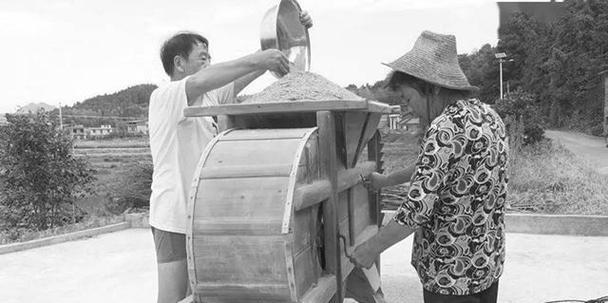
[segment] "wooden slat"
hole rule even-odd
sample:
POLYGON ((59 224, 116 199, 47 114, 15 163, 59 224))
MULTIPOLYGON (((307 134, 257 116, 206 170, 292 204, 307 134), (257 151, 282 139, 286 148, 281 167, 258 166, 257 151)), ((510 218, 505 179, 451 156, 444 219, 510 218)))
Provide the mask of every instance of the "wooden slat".
POLYGON ((336 292, 336 280, 334 275, 326 275, 318 279, 316 286, 308 291, 301 300, 302 303, 315 303, 328 302, 333 296, 336 292))
POLYGON ((312 216, 313 212, 313 208, 307 208, 307 209, 297 212, 293 214, 292 222, 292 226, 294 238, 293 247, 293 253, 297 254, 311 246, 315 238, 315 234, 311 234, 311 230, 310 225, 314 226, 318 224, 317 218, 312 216))
POLYGON ((202 171, 200 177, 202 179, 240 178, 269 177, 289 176, 292 169, 292 164, 250 164, 248 165, 237 165, 227 166, 225 165, 213 167, 205 167, 202 171))
POLYGON ((273 235, 281 234, 281 225, 282 221, 280 218, 264 217, 249 218, 237 217, 220 217, 218 218, 214 218, 202 220, 200 219, 195 219, 193 223, 193 231, 194 235, 273 235))
POLYGON ((198 187, 199 188, 195 202, 193 214, 195 219, 209 219, 227 217, 239 217, 244 220, 258 218, 274 218, 281 221, 283 214, 287 191, 288 181, 288 177, 269 177, 267 178, 245 178, 223 179, 211 179, 201 180, 198 187))
POLYGON ((203 299, 209 298, 210 301, 219 302, 241 302, 267 300, 273 301, 284 300, 283 303, 289 299, 290 293, 289 287, 285 284, 281 283, 248 283, 244 284, 222 283, 199 283, 196 287, 196 293, 200 294, 203 299))
POLYGON ((300 139, 268 140, 242 141, 221 141, 217 142, 205 162, 203 170, 210 167, 242 166, 255 164, 256 165, 276 165, 278 164, 291 165, 295 156, 295 153, 300 143, 300 139))
POLYGON ((193 259, 195 260, 197 284, 206 284, 210 283, 225 284, 277 284, 284 283, 287 288, 287 274, 284 249, 285 243, 291 237, 283 236, 227 236, 193 235, 193 259))
POLYGON ((236 130, 223 137, 222 137, 220 141, 233 141, 256 140, 260 140, 293 139, 297 139, 301 138, 311 130, 308 128, 290 128, 288 129, 248 129, 236 130))
MULTIPOLYGON (((356 110, 369 109, 368 101, 364 100, 334 100, 322 101, 302 100, 304 101, 284 102, 274 102, 255 104, 232 104, 204 107, 189 107, 184 110, 184 116, 189 117, 209 116, 218 115, 234 115, 258 113, 291 112, 308 112, 331 111, 356 110)), ((381 108, 381 106, 373 105, 374 110, 381 108)))

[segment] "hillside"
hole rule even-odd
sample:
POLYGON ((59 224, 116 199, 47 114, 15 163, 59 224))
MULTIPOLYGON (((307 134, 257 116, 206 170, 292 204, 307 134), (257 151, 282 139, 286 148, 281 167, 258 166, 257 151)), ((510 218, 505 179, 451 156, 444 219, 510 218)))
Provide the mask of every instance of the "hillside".
POLYGON ((51 105, 41 102, 39 103, 30 103, 24 106, 19 108, 16 112, 16 114, 23 114, 34 113, 36 112, 40 109, 44 109, 46 111, 51 111, 57 108, 56 106, 51 105))
POLYGON ((62 107, 63 120, 65 124, 80 124, 86 126, 98 126, 102 124, 107 124, 116 125, 117 121, 124 121, 130 118, 134 120, 139 118, 144 119, 147 117, 149 98, 151 93, 158 86, 150 84, 141 84, 110 94, 99 95, 74 104, 73 106, 66 106, 62 107), (120 116, 126 118, 121 120, 120 116))

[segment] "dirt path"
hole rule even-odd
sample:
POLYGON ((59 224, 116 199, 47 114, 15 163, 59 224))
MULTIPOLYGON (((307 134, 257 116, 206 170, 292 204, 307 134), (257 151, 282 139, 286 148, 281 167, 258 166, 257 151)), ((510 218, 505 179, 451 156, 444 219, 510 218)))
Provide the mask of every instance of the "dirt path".
POLYGON ((567 149, 571 151, 581 158, 593 164, 593 165, 601 174, 608 175, 608 148, 606 148, 605 138, 592 136, 580 133, 552 130, 548 130, 545 132, 546 136, 564 145, 567 149))

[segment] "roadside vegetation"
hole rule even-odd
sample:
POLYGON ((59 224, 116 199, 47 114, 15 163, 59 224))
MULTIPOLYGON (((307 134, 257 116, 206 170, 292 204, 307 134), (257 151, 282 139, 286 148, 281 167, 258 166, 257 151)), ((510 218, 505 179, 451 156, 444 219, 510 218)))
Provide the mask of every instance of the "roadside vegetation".
POLYGON ((124 221, 124 213, 145 211, 148 205, 152 167, 147 140, 142 138, 134 138, 94 141, 80 141, 74 142, 70 136, 59 130, 57 120, 52 118, 49 112, 40 111, 34 114, 16 115, 7 115, 8 124, 0 128, 0 245, 29 240, 93 228, 124 221))
POLYGON ((608 215, 608 176, 599 174, 590 164, 577 157, 563 147, 547 139, 535 144, 511 152, 509 191, 508 201, 512 210, 520 212, 529 212, 555 214, 600 215, 608 215))

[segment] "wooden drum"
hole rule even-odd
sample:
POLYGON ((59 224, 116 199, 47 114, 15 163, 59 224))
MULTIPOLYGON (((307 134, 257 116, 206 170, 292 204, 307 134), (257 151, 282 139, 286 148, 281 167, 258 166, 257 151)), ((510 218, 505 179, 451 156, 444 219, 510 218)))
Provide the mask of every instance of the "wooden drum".
MULTIPOLYGON (((363 125, 350 140, 348 121, 362 117, 369 120, 369 115, 341 113, 338 120, 335 113, 327 111, 322 113, 312 113, 314 124, 298 128, 274 128, 228 129, 217 136, 206 148, 198 164, 189 199, 187 245, 189 278, 194 302, 329 302, 353 268, 346 255, 349 250, 377 233, 379 208, 376 196, 368 192, 360 183, 360 176, 375 171, 378 165, 377 161, 358 161, 356 155, 371 136, 361 121, 352 124, 363 125)), ((372 135, 379 118, 373 121, 372 135)))

